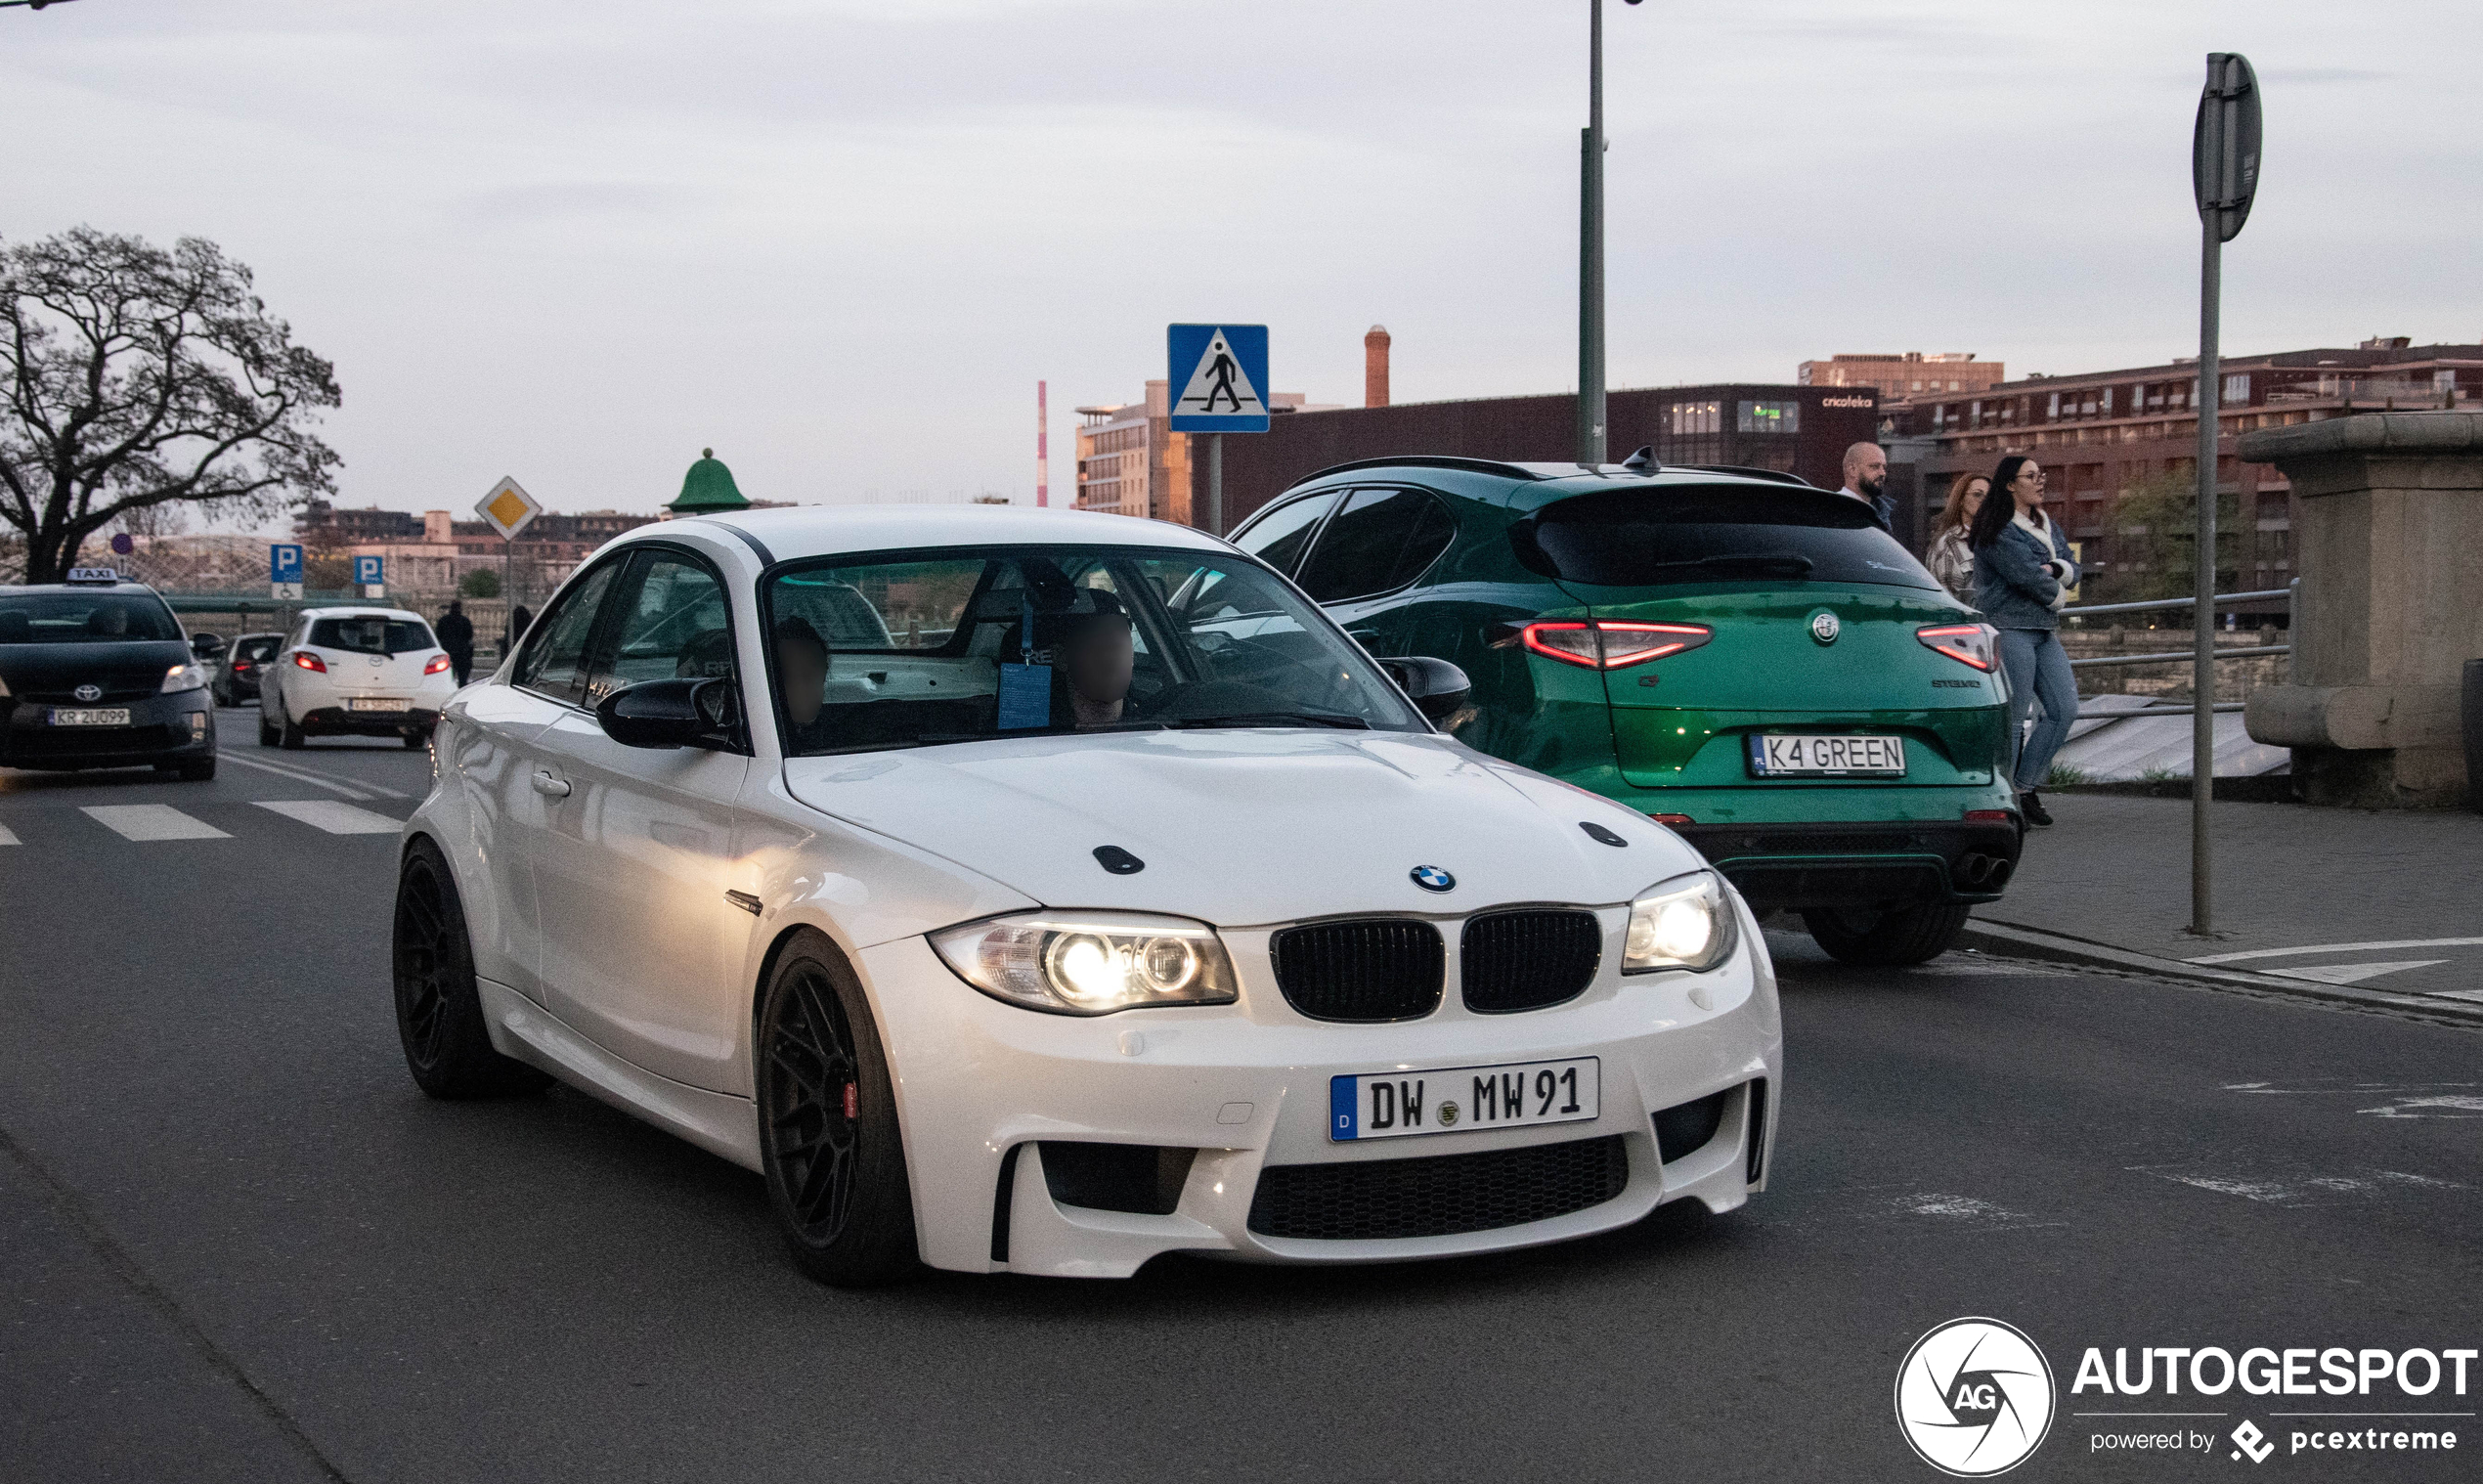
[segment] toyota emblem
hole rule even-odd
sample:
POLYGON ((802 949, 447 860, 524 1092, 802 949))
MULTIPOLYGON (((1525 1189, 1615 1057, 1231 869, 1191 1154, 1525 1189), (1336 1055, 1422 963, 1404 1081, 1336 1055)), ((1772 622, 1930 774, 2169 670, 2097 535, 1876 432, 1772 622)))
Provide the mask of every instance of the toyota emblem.
POLYGON ((102 699, 103 691, 100 686, 87 682, 76 687, 73 692, 74 698, 82 702, 92 702, 102 699))

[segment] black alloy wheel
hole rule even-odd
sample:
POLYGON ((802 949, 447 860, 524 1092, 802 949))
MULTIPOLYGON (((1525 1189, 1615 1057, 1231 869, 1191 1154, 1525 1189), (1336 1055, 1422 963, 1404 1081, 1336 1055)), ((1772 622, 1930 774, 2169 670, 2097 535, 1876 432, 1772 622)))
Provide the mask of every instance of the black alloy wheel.
POLYGON ((491 1044, 479 1001, 466 924, 448 862, 429 839, 416 839, 405 853, 395 906, 392 957, 396 1018, 409 1069, 419 1088, 434 1098, 459 1100, 532 1093, 549 1084, 545 1073, 498 1053, 491 1044))
POLYGON ((903 1278, 919 1264, 891 1076, 866 1000, 833 945, 807 935, 787 947, 771 976, 759 1026, 759 1087, 762 1157, 772 1207, 798 1262, 813 1277, 836 1286, 868 1286, 903 1278))

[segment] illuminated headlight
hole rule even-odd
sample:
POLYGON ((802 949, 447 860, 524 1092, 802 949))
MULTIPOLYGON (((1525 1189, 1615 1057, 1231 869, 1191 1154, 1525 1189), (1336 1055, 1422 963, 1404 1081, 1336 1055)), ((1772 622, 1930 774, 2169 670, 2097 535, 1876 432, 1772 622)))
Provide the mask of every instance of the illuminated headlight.
POLYGON ((931 935, 933 945, 947 965, 968 982, 998 999, 1040 1011, 1087 1016, 1155 1005, 1231 1003, 1238 998, 1234 970, 1214 931, 1198 922, 1123 913, 1031 913, 981 922, 931 935))
POLYGON ((205 667, 195 664, 175 665, 169 669, 160 687, 160 693, 170 694, 205 688, 210 682, 205 667))
POLYGON ((1625 943, 1623 973, 1642 973, 1666 970, 1707 971, 1724 962, 1733 952, 1739 939, 1736 915, 1720 877, 1709 870, 1664 882, 1633 903, 1625 943))

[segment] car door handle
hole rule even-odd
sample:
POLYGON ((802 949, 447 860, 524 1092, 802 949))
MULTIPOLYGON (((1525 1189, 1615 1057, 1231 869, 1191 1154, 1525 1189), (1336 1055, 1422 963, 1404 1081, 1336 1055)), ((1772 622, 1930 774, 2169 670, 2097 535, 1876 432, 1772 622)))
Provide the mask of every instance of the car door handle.
POLYGON ((569 782, 554 775, 546 770, 537 770, 532 777, 532 785, 535 791, 549 798, 564 798, 569 796, 572 790, 569 782))

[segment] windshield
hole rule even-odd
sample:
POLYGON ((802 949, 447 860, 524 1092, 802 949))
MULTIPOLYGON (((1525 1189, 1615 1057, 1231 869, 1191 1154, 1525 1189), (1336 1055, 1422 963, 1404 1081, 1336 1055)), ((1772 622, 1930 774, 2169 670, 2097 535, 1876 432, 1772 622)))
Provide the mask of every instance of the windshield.
POLYGON ((51 591, 0 593, 0 643, 82 643, 179 640, 182 636, 178 624, 161 599, 144 593, 51 591))
POLYGON ((307 643, 312 646, 376 654, 395 655, 439 647, 427 625, 417 620, 394 619, 372 616, 319 619, 313 623, 307 643))
POLYGON ((1214 726, 1279 726, 1416 731, 1427 729, 1372 662, 1281 580, 1243 555, 1116 546, 932 548, 805 564, 772 577, 763 593, 775 701, 789 755, 812 755, 980 740, 1008 735, 1214 726))
POLYGON ((1583 495, 1554 502, 1511 530, 1521 560, 1565 582, 1615 587, 1751 580, 1868 583, 1939 590, 1938 584, 1859 501, 1837 494, 1790 487, 1711 486, 1682 488, 1642 487, 1583 495))

